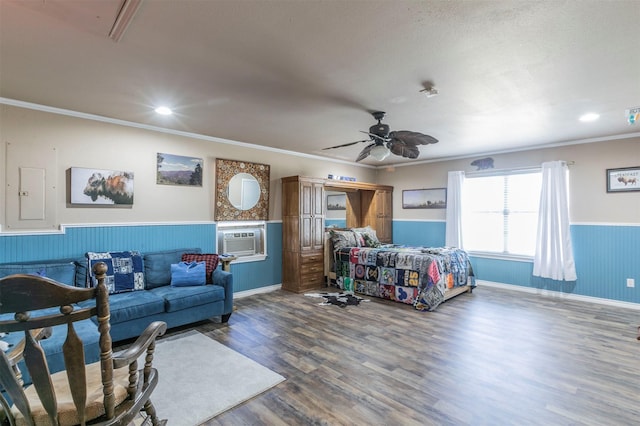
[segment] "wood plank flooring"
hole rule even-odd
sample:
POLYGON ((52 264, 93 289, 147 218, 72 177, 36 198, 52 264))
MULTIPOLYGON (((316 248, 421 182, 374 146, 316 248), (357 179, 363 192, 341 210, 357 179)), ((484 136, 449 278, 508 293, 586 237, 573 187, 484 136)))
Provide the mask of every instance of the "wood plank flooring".
POLYGON ((197 324, 196 329, 286 377, 285 382, 206 423, 210 425, 631 425, 640 423, 640 342, 636 340, 640 311, 535 295, 495 288, 479 287, 471 294, 463 294, 443 304, 434 312, 420 312, 402 304, 375 299, 345 308, 318 305, 321 299, 280 291, 236 299, 236 309, 228 324, 209 322, 197 324))

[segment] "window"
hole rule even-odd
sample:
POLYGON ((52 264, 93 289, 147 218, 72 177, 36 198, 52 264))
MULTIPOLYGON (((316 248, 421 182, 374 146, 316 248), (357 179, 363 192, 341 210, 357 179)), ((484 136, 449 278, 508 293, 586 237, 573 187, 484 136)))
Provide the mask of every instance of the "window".
POLYGON ((466 176, 462 196, 462 224, 464 248, 469 251, 525 256, 534 256, 535 252, 539 201, 541 186, 541 171, 537 170, 515 171, 498 175, 466 176))

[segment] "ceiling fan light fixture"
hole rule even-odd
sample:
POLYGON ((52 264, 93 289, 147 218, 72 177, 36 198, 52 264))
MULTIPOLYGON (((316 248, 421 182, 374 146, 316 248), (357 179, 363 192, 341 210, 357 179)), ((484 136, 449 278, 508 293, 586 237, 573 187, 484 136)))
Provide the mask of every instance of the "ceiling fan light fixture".
POLYGON ((374 159, 378 161, 382 161, 387 158, 390 154, 390 150, 384 145, 375 145, 370 151, 370 156, 374 158, 374 159))

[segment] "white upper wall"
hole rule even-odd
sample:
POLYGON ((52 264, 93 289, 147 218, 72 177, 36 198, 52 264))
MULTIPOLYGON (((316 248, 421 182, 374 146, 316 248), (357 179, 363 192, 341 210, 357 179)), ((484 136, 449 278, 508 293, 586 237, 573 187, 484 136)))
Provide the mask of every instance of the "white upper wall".
MULTIPOLYGON (((0 150, 0 198, 3 206, 0 210, 0 226, 3 231, 17 230, 7 226, 7 220, 16 216, 17 191, 7 191, 7 181, 17 179, 18 167, 41 167, 44 157, 47 163, 55 162, 54 192, 54 206, 46 207, 56 219, 56 224, 106 223, 140 223, 186 221, 212 221, 214 217, 215 199, 215 158, 221 158, 266 164, 270 164, 270 220, 281 220, 281 190, 280 179, 285 176, 300 175, 326 178, 328 174, 352 176, 363 182, 374 182, 376 169, 258 149, 122 125, 5 105, 1 105, 0 138, 4 146, 0 150), (134 172, 134 205, 130 208, 117 208, 68 206, 67 170, 72 167, 92 168, 134 172), (156 185, 156 156, 158 152, 204 158, 203 187, 156 185), (19 154, 21 164, 14 164, 15 152, 19 154), (55 159, 49 152, 55 148, 55 159)), ((19 229, 30 229, 27 223, 19 229)))
MULTIPOLYGON (((445 220, 445 210, 402 210, 402 190, 446 187, 448 170, 475 171, 470 162, 479 157, 376 170, 370 168, 225 143, 6 105, 2 105, 0 112, 0 138, 4 146, 0 151, 0 163, 3 167, 0 173, 0 230, 5 231, 15 230, 7 227, 7 217, 15 215, 17 191, 7 189, 7 182, 15 178, 19 167, 44 167, 54 170, 54 203, 46 208, 53 213, 54 227, 60 224, 197 221, 213 221, 215 205, 215 158, 222 158, 269 164, 271 168, 270 203, 270 220, 281 220, 281 191, 280 178, 293 175, 324 177, 331 174, 355 177, 358 181, 394 185, 394 219, 417 220, 445 220), (135 172, 135 204, 130 208, 68 207, 67 170, 72 167, 94 168, 135 172), (204 158, 203 187, 156 185, 156 156, 158 152, 204 158), (22 164, 8 163, 7 152, 19 152, 22 164)), ((493 155, 495 168, 500 169, 536 166, 545 161, 558 160, 571 161, 571 220, 575 223, 613 223, 640 224, 640 192, 606 193, 606 169, 640 166, 640 138, 570 145, 561 147, 493 155)))
MULTIPOLYGON (((494 155, 490 155, 494 160, 494 168, 499 169, 534 167, 546 161, 563 160, 574 163, 570 166, 571 222, 576 223, 613 223, 640 224, 640 192, 606 193, 606 170, 611 168, 640 167, 640 138, 578 144, 559 147, 494 155)), ((475 171, 477 167, 469 165, 472 161, 487 156, 479 156, 472 158, 423 164, 385 169, 378 172, 378 181, 394 186, 394 219, 445 220, 445 210, 428 210, 402 209, 402 190, 426 188, 446 188, 448 171, 461 170, 467 173, 475 171)))

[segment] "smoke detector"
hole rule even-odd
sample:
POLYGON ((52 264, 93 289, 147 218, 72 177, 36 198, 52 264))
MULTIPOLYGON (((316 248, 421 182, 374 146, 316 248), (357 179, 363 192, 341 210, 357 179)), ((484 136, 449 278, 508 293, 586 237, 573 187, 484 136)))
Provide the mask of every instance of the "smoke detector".
POLYGON ((439 94, 438 89, 432 86, 429 86, 421 90, 420 91, 420 92, 425 94, 427 98, 429 98, 437 96, 439 94))

